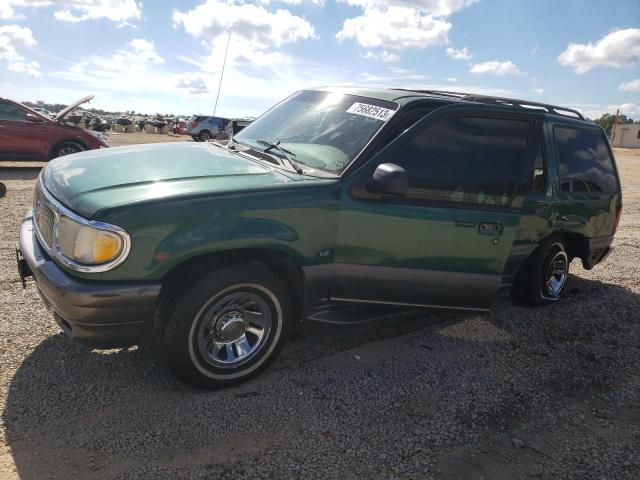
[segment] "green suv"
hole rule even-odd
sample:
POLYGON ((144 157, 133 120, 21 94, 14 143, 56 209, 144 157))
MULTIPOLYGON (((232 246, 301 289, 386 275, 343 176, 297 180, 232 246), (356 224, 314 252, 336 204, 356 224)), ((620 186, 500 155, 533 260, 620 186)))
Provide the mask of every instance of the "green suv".
POLYGON ((295 93, 240 132, 225 146, 209 143, 182 143, 141 145, 86 152, 51 161, 38 178, 33 206, 22 222, 17 263, 23 279, 32 274, 42 296, 65 334, 100 348, 130 345, 147 335, 178 378, 199 387, 220 388, 254 377, 274 360, 295 324, 332 305, 374 304, 487 313, 497 292, 509 289, 517 300, 535 306, 559 300, 574 257, 588 270, 608 255, 621 212, 621 189, 612 153, 603 131, 571 109, 517 100, 438 91, 315 89, 295 93))

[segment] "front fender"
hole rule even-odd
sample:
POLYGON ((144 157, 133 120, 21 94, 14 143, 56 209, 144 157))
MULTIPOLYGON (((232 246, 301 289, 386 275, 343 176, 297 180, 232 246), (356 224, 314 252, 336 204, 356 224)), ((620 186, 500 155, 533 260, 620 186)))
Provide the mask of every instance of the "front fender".
POLYGON ((102 274, 102 280, 159 280, 169 271, 186 261, 201 255, 231 250, 252 249, 268 249, 282 252, 293 258, 301 267, 332 261, 332 255, 328 256, 327 251, 333 252, 336 238, 339 198, 339 183, 333 182, 306 188, 286 188, 276 191, 248 192, 244 194, 224 195, 133 205, 111 213, 101 220, 118 225, 129 232, 132 240, 132 247, 128 258, 118 267, 102 274))

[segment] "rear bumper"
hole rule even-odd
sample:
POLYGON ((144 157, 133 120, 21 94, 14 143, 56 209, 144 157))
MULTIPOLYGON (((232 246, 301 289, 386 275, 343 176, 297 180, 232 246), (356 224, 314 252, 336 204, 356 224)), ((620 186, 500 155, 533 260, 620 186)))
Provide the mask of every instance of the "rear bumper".
POLYGON ((33 229, 32 211, 29 211, 23 219, 20 230, 18 263, 22 262, 21 275, 32 275, 36 283, 42 299, 66 334, 82 342, 96 347, 107 348, 131 345, 136 342, 145 329, 145 324, 153 315, 157 298, 160 292, 160 284, 136 283, 125 284, 121 283, 79 280, 69 275, 46 255, 36 239, 33 229))

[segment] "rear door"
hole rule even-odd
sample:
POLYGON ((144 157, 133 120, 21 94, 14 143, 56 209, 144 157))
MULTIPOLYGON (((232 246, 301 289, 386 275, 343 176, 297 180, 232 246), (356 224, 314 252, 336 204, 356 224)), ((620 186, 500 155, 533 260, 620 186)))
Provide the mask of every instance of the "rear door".
POLYGON ((488 311, 499 287, 520 220, 522 167, 527 157, 536 155, 532 142, 538 122, 525 113, 508 114, 490 109, 478 110, 455 106, 443 108, 428 116, 395 141, 353 175, 343 199, 335 254, 336 280, 331 290, 332 300, 488 311), (395 197, 370 192, 367 185, 376 167, 383 163, 393 163, 405 168, 409 178, 409 191, 406 197, 395 197))

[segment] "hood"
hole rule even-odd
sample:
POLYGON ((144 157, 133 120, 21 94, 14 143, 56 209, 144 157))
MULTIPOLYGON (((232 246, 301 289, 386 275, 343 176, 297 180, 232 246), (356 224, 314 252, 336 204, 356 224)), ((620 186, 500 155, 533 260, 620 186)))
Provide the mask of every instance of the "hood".
POLYGON ((54 120, 60 120, 64 118, 67 114, 82 104, 88 102, 94 98, 94 95, 90 95, 85 97, 84 97, 71 104, 59 112, 54 116, 54 120))
POLYGON ((63 204, 86 218, 92 218, 97 211, 148 200, 238 190, 256 189, 312 178, 294 174, 288 175, 279 170, 232 153, 222 148, 206 143, 178 142, 172 143, 139 145, 88 151, 52 160, 43 171, 42 180, 48 191, 63 204))

